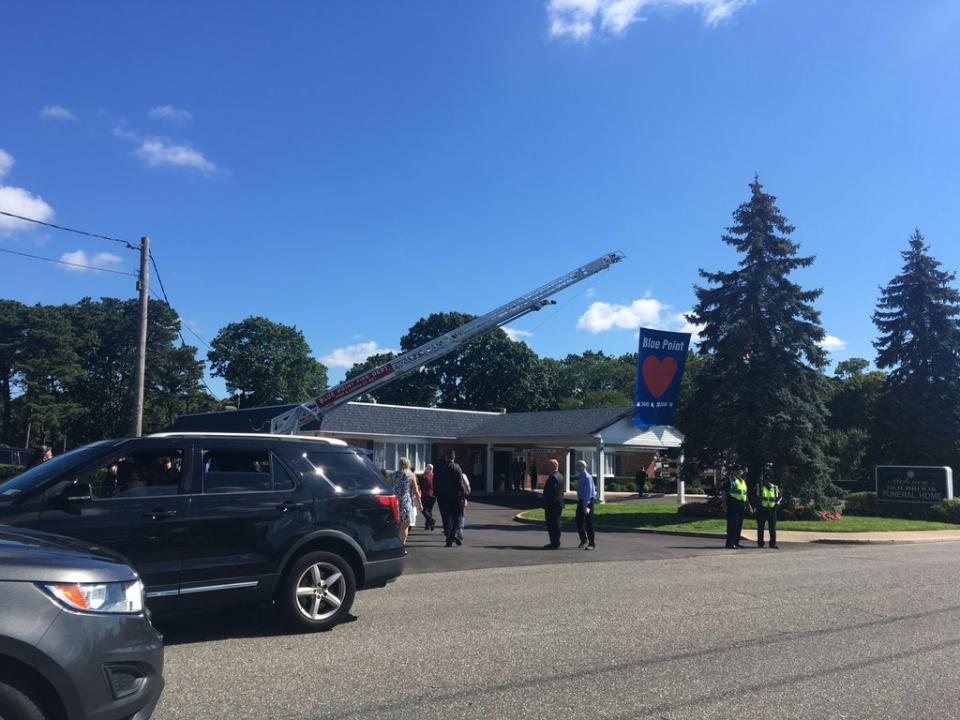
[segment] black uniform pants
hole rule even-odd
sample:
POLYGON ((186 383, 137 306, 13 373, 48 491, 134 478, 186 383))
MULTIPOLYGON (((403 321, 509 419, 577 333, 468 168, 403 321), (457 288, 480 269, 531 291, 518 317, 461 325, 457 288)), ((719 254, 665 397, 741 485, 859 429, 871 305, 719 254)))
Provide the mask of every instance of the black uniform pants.
POLYGON ((545 508, 545 520, 549 537, 550 545, 557 547, 560 545, 561 523, 562 508, 545 508))
POLYGON ((458 530, 460 513, 463 506, 462 498, 455 497, 437 497, 437 503, 439 507, 444 528, 446 542, 452 544, 458 535, 458 530))
POLYGON ((728 496, 726 499, 726 546, 730 547, 735 545, 739 545, 745 509, 745 503, 740 502, 728 496))
POLYGON ((764 541, 764 529, 765 523, 769 523, 769 530, 770 546, 776 545, 776 534, 777 512, 776 508, 761 508, 757 508, 757 531, 758 545, 763 547, 764 541))
POLYGON ((590 513, 586 512, 582 503, 578 501, 576 512, 576 524, 579 538, 581 543, 586 542, 591 546, 595 546, 595 541, 593 521, 594 507, 594 502, 591 500, 588 506, 590 513))

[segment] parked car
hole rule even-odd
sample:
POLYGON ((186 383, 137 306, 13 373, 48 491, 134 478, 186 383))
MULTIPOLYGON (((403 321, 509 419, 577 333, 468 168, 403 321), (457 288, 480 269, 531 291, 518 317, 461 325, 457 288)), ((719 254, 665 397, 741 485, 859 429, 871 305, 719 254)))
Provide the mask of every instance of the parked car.
POLYGON ((0 522, 58 533, 114 549, 127 557, 143 579, 149 608, 157 613, 219 607, 244 603, 276 602, 289 620, 300 629, 327 629, 346 617, 358 588, 382 587, 403 571, 403 546, 399 538, 397 501, 364 451, 347 446, 342 440, 265 434, 168 433, 145 437, 97 442, 58 456, 0 484, 0 522))
POLYGON ((143 588, 138 575, 117 555, 67 538, 0 526, 0 716, 5 720, 85 720, 125 718, 144 720, 150 716, 163 689, 163 642, 145 614, 143 588))

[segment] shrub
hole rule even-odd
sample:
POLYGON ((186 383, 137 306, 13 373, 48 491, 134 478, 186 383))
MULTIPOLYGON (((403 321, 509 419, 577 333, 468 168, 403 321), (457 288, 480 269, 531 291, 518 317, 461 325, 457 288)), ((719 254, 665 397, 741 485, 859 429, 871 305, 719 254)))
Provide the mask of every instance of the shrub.
POLYGON ((876 494, 875 492, 855 492, 847 495, 844 501, 843 510, 847 515, 870 516, 875 516, 879 515, 879 509, 876 494))
POLYGON ((935 504, 930 506, 928 513, 929 519, 941 522, 949 523, 960 524, 960 499, 956 498, 945 499, 935 504))
POLYGON ((21 472, 26 468, 18 465, 14 465, 0 464, 0 482, 3 482, 21 472))

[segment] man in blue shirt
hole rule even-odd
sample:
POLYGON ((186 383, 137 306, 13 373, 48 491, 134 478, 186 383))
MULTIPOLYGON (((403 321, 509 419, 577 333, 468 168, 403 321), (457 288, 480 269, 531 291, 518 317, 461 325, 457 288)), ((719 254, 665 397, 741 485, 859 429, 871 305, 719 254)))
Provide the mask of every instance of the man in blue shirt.
POLYGON ((576 523, 580 542, 578 547, 591 551, 595 549, 595 541, 593 521, 594 507, 596 492, 594 481, 591 475, 587 470, 587 464, 583 459, 577 463, 578 471, 577 490, 578 500, 576 512, 576 523))

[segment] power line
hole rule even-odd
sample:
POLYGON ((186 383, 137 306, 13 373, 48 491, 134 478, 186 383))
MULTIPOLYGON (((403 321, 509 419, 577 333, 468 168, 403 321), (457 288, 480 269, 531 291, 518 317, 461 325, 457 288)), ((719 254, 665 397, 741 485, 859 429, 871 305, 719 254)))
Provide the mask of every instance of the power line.
POLYGON ((137 273, 109 269, 105 268, 67 261, 44 257, 16 251, 4 248, 0 248, 0 252, 11 254, 68 266, 82 268, 102 272, 133 277, 137 277, 137 273))
MULTIPOLYGON (((174 310, 179 321, 179 326, 177 332, 182 343, 185 347, 187 344, 181 331, 184 327, 208 347, 212 347, 209 343, 185 323, 178 313, 174 310)), ((149 257, 162 292, 162 298, 171 309, 174 309, 167 295, 160 275, 158 266, 151 251, 149 257)), ((214 399, 218 401, 221 401, 217 394, 209 387, 202 375, 200 381, 214 399)), ((158 299, 162 299, 155 290, 151 290, 158 299)))
POLYGON ((74 233, 100 239, 116 242, 124 245, 129 249, 136 250, 140 247, 125 240, 100 234, 54 224, 39 220, 34 218, 30 218, 6 211, 0 210, 0 215, 11 217, 23 221, 51 228, 74 233))

